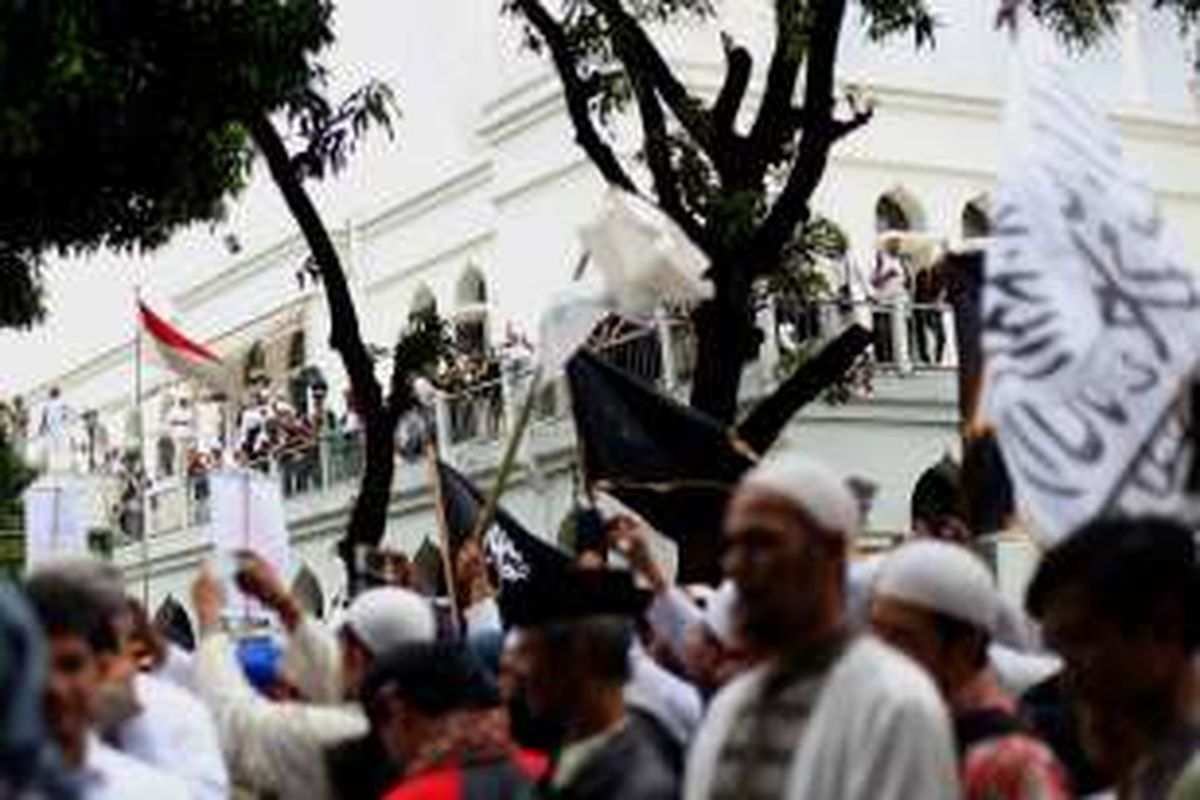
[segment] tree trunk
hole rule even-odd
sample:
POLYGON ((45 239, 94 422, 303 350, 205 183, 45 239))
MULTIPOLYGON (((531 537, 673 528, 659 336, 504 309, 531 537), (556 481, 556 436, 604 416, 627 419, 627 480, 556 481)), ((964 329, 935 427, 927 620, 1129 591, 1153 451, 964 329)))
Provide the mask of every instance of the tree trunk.
POLYGON ((733 425, 737 415, 740 384, 745 363, 756 354, 761 338, 756 328, 751 303, 751 287, 747 269, 739 265, 737 259, 729 258, 723 263, 715 263, 712 269, 716 290, 714 298, 699 307, 693 317, 697 343, 697 360, 690 402, 692 406, 727 424, 733 425))
POLYGON ((339 544, 339 553, 347 567, 351 597, 360 589, 358 551, 363 548, 378 546, 385 534, 395 468, 395 458, 393 442, 396 426, 389 423, 390 415, 384 414, 385 419, 369 420, 364 428, 364 469, 345 536, 339 544))
POLYGON ((393 413, 383 398, 383 390, 375 375, 373 361, 361 335, 357 312, 337 250, 288 153, 284 142, 269 119, 263 116, 247 120, 252 137, 267 162, 271 174, 304 238, 319 269, 331 321, 330 345, 340 356, 349 378, 358 414, 362 418, 365 437, 365 467, 346 536, 339 546, 339 553, 345 561, 350 589, 357 587, 356 545, 376 546, 384 535, 394 469, 393 442, 399 416, 393 413))

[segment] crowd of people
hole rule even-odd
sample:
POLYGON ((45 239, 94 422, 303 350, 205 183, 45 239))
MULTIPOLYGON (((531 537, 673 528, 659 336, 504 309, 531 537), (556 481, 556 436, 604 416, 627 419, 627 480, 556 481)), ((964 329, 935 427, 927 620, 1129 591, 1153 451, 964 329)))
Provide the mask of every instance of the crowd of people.
POLYGON ((944 462, 923 476, 912 493, 912 534, 893 550, 864 561, 853 556, 863 510, 842 476, 788 449, 767 457, 740 480, 724 517, 723 583, 715 587, 675 585, 651 554, 652 530, 638 517, 616 514, 605 521, 606 547, 589 549, 552 579, 535 573, 499 594, 482 546, 468 540, 455 555, 453 603, 396 584, 368 587, 329 620, 312 618, 264 559, 242 552, 228 569, 206 566, 194 580, 193 611, 200 633, 193 653, 165 640, 126 593, 119 572, 100 560, 52 561, 0 595, 0 798, 387 798, 391 800, 546 797, 579 800, 772 800, 776 798, 1043 800, 1096 796, 1136 800, 1181 800, 1200 796, 1199 569, 1195 533, 1166 518, 1118 518, 1093 521, 1043 555, 1020 608, 1000 596, 993 574, 965 536, 956 473, 944 462), (246 631, 231 623, 234 588, 272 613, 277 626, 246 631))

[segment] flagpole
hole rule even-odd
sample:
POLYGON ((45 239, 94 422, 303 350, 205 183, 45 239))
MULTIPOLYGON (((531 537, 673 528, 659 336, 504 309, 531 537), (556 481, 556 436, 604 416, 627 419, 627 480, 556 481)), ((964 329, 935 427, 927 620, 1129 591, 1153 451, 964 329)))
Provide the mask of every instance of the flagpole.
MULTIPOLYGON (((1172 417, 1181 411, 1180 406, 1185 400, 1182 394, 1191 384, 1194 373, 1190 373, 1180 383, 1180 390, 1175 399, 1166 405, 1155 421, 1149 433, 1137 449, 1133 457, 1123 469, 1118 479, 1109 492, 1099 510, 1098 517, 1110 514, 1114 509, 1128 483, 1132 479, 1143 459, 1151 450, 1156 441, 1167 427, 1172 417)), ((1187 437, 1191 434, 1185 430, 1183 437, 1187 437)), ((1183 492, 1187 493, 1186 483, 1183 492)))
POLYGON ((436 436, 427 436, 425 450, 427 469, 434 502, 434 510, 440 543, 441 559, 448 592, 452 618, 456 630, 461 630, 464 623, 460 610, 451 548, 452 543, 445 509, 436 436))
POLYGON ((532 374, 528 392, 512 430, 509 435, 495 481, 472 533, 472 541, 480 542, 493 521, 498 509, 499 502, 514 468, 519 445, 530 420, 542 374, 542 368, 539 364, 532 374))
POLYGON ((138 512, 142 582, 141 590, 143 607, 149 615, 150 576, 149 571, 149 530, 146 497, 146 482, 145 443, 143 408, 143 336, 144 322, 142 318, 142 287, 140 281, 135 286, 135 296, 137 308, 137 323, 134 346, 135 353, 134 401, 137 438, 137 459, 135 465, 135 482, 138 512))

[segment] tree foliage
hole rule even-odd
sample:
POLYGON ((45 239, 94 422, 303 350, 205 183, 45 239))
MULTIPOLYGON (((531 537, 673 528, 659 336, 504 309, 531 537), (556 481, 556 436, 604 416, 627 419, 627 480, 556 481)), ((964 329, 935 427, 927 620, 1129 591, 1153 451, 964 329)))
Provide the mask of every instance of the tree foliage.
MULTIPOLYGON (((713 16, 708 0, 508 0, 502 8, 524 22, 528 46, 549 56, 561 82, 576 140, 608 183, 652 198, 711 258, 716 297, 695 312, 701 355, 691 402, 728 421, 734 414, 742 363, 753 355, 758 341, 750 311, 754 284, 784 266, 811 217, 809 202, 822 179, 833 147, 872 119, 872 106, 853 91, 837 96, 836 63, 839 41, 852 8, 848 0, 774 0, 774 43, 770 54, 756 54, 724 35, 725 72, 719 87, 710 97, 698 94, 669 62, 652 35, 655 27, 713 16), (640 161, 648 175, 642 180, 616 152, 608 129, 616 116, 627 111, 637 116, 641 135, 640 161), (763 84, 750 92, 755 57, 767 59, 763 84)), ((933 45, 939 23, 927 0, 856 0, 858 24, 875 41, 907 36, 919 47, 933 45)), ((1087 45, 1112 28, 1124 0, 1028 0, 1029 10, 1075 44, 1087 45)), ((1199 0, 1155 0, 1158 7, 1172 8, 1190 22, 1200 13, 1199 0)), ((1003 0, 1001 8, 1021 1, 1003 0)))
POLYGON ((414 331, 411 347, 397 349, 398 364, 389 387, 379 385, 337 250, 304 185, 307 178, 321 179, 341 169, 369 128, 389 128, 396 109, 389 89, 371 81, 341 100, 329 97, 323 53, 334 40, 331 0, 199 0, 135 3, 124 0, 65 0, 53 3, 13 2, 0 8, 0 184, 6 187, 0 202, 0 324, 35 320, 40 308, 36 264, 44 252, 79 253, 101 248, 138 251, 158 247, 183 226, 221 220, 231 199, 247 185, 252 158, 260 153, 307 243, 330 309, 331 345, 343 359, 366 433, 367 469, 351 522, 352 534, 368 544, 382 538, 393 476, 392 439, 399 417, 414 404, 408 359, 434 341, 423 328, 414 331))
MULTIPOLYGON (((15 518, 19 518, 21 496, 35 476, 33 471, 24 461, 14 444, 13 431, 8 430, 6 425, 0 421, 0 523, 9 523, 15 518)), ((1 419, 7 415, 0 414, 1 419)))

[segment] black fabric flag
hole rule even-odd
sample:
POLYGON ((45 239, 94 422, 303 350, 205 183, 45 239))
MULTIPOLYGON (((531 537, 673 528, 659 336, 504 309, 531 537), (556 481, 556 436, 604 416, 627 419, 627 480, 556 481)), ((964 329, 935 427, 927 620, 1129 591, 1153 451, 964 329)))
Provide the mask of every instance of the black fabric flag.
MULTIPOLYGON (((557 582, 565 577, 572 565, 572 560, 568 555, 531 532, 500 506, 491 527, 484 535, 482 547, 496 578, 502 616, 508 621, 513 607, 527 587, 537 582, 557 582)), ((485 504, 484 494, 465 476, 440 460, 438 466, 446 521, 452 549, 456 551, 473 533, 485 504)))
POLYGON ((736 427, 737 434, 746 444, 758 453, 765 453, 799 410, 817 398, 851 369, 872 342, 872 333, 865 328, 856 324, 850 326, 799 367, 777 390, 757 404, 736 427))
POLYGON ((847 371, 871 342, 870 333, 853 325, 812 358, 771 395, 754 407, 741 424, 731 431, 711 417, 660 393, 654 386, 585 349, 578 352, 566 366, 585 476, 591 487, 609 493, 642 515, 651 525, 676 542, 680 550, 679 579, 684 582, 717 582, 721 576, 719 560, 722 522, 729 495, 743 473, 753 465, 759 453, 766 452, 798 410, 816 398, 847 371))
POLYGON ((652 385, 608 362, 590 351, 581 350, 568 362, 567 371, 582 462, 587 481, 595 489, 607 492, 643 516, 652 526, 676 542, 680 550, 679 577, 684 582, 719 580, 719 556, 721 524, 728 496, 742 474, 753 464, 753 456, 719 422, 658 392, 652 385))

